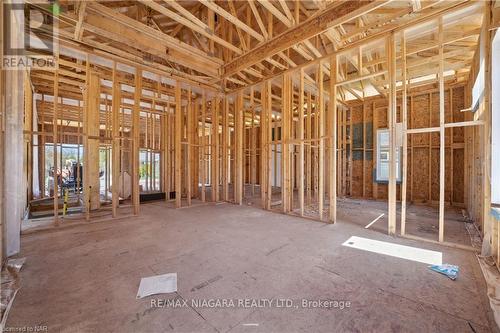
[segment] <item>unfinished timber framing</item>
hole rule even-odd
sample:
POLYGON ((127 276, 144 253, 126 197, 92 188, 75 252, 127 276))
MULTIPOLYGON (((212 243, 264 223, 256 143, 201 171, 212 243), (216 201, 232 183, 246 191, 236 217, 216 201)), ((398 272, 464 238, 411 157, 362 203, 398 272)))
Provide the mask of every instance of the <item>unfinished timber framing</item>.
MULTIPOLYGON (((203 1, 196 3, 141 1, 137 4, 88 3, 84 6, 69 3, 59 18, 62 26, 55 70, 36 68, 25 75, 26 102, 24 136, 28 149, 26 175, 28 201, 46 200, 56 225, 79 218, 89 220, 107 213, 114 217, 140 213, 141 203, 162 198, 168 207, 182 208, 201 203, 229 202, 240 205, 247 204, 273 211, 333 223, 349 198, 387 201, 387 234, 414 237, 407 210, 413 205, 425 205, 436 208, 436 243, 446 243, 445 212, 452 207, 468 210, 468 216, 493 233, 496 253, 500 253, 498 230, 489 218, 490 198, 481 196, 491 188, 488 168, 491 125, 489 92, 477 108, 471 107, 473 86, 479 72, 480 54, 488 54, 495 24, 489 4, 469 1, 447 2, 409 2, 403 7, 388 1, 347 1, 324 4, 315 1, 306 6, 280 0, 279 7, 266 1, 217 2, 203 1), (65 177, 69 170, 75 171, 71 181, 65 177), (398 234, 397 208, 401 208, 398 234)), ((488 77, 490 59, 486 58, 485 83, 488 77)))

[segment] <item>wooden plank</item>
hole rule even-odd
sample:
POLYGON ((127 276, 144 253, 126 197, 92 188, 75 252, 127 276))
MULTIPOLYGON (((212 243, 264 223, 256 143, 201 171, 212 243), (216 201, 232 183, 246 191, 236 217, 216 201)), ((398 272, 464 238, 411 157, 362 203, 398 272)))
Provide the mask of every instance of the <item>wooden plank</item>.
POLYGON ((396 49, 394 37, 392 33, 387 39, 386 49, 389 72, 389 95, 388 118, 389 140, 390 151, 389 152, 390 157, 389 166, 388 202, 388 232, 390 235, 394 235, 396 231, 396 176, 397 178, 396 169, 396 113, 397 109, 396 98, 396 49))
POLYGON ((176 208, 180 208, 182 204, 181 202, 182 190, 182 172, 181 167, 182 163, 182 147, 181 143, 182 131, 182 116, 181 83, 176 81, 175 90, 175 137, 174 141, 175 167, 175 190, 176 194, 175 197, 176 208))
POLYGON ((255 195, 255 190, 257 174, 256 155, 256 135, 255 133, 256 129, 255 124, 256 116, 254 94, 254 89, 252 86, 250 89, 251 119, 250 138, 250 177, 252 197, 255 195))
MULTIPOLYGON (((290 151, 289 146, 290 134, 289 130, 291 113, 291 95, 290 91, 291 85, 291 81, 290 74, 288 73, 283 75, 282 88, 282 118, 281 125, 282 123, 281 132, 281 171, 281 185, 282 209, 284 213, 288 213, 290 210, 290 183, 289 185, 290 177, 290 151)), ((275 136, 276 138, 276 131, 275 136)))
MULTIPOLYGON (((198 33, 207 38, 211 41, 211 43, 215 42, 224 47, 225 47, 238 54, 242 54, 241 50, 225 40, 219 37, 210 29, 206 25, 201 27, 197 24, 176 13, 161 5, 155 2, 148 0, 138 0, 143 4, 171 19, 185 26, 193 31, 198 33)), ((168 3, 175 3, 175 1, 168 1, 168 3)))
POLYGON ((219 200, 219 139, 218 141, 219 133, 219 104, 220 102, 219 97, 215 97, 212 101, 212 113, 211 117, 212 127, 212 148, 211 150, 212 170, 211 174, 212 178, 211 182, 212 186, 211 191, 212 189, 212 201, 215 202, 219 200))
POLYGON ((305 74, 303 68, 300 68, 299 76, 300 74, 298 111, 299 112, 298 119, 298 138, 300 141, 298 161, 298 167, 297 171, 298 179, 298 187, 300 215, 304 217, 304 78, 305 74))
POLYGON ((405 235, 406 231, 406 210, 407 188, 407 168, 408 160, 407 156, 408 144, 408 136, 407 132, 408 124, 407 117, 408 119, 407 100, 407 72, 406 45, 406 38, 404 30, 401 35, 401 44, 402 84, 402 106, 401 110, 402 120, 403 142, 402 153, 402 173, 401 196, 401 227, 400 231, 401 235, 405 235))
MULTIPOLYGON (((57 145, 58 129, 57 122, 59 99, 59 70, 54 70, 53 95, 54 100, 53 107, 53 119, 52 123, 53 133, 53 164, 53 199, 54 224, 57 226, 59 225, 59 208, 58 204, 59 188, 59 184, 57 178, 57 164, 58 166, 57 157, 57 145)), ((57 69, 59 66, 57 63, 57 69)), ((88 57, 87 62, 88 64, 88 57)))
POLYGON ((347 108, 343 110, 342 115, 342 175, 341 173, 342 180, 342 196, 345 197, 347 193, 347 175, 348 171, 347 148, 347 114, 348 110, 347 108))
POLYGON ((142 91, 142 69, 136 69, 135 77, 134 96, 134 100, 132 132, 133 139, 132 144, 132 195, 133 211, 134 215, 138 215, 140 207, 140 196, 139 177, 140 161, 139 157, 140 131, 140 116, 141 106, 140 106, 142 91))
POLYGON ((268 199, 272 193, 269 191, 270 183, 270 141, 270 135, 271 123, 269 119, 270 109, 269 86, 269 82, 267 81, 262 85, 261 92, 261 115, 260 119, 261 143, 261 172, 260 176, 261 184, 261 201, 263 209, 271 209, 268 205, 268 199))
POLYGON ((273 122, 272 95, 272 83, 270 80, 265 82, 265 88, 266 92, 265 96, 267 108, 267 144, 267 154, 266 158, 267 164, 266 168, 267 172, 267 198, 266 207, 269 211, 271 209, 272 193, 272 183, 271 179, 272 161, 272 154, 271 156, 272 148, 272 138, 273 122))
MULTIPOLYGON (((201 0, 199 1, 219 15, 223 17, 237 27, 245 31, 253 37, 260 41, 264 40, 263 36, 259 34, 259 33, 236 17, 232 15, 221 7, 211 0, 201 0)), ((248 67, 250 66, 245 66, 248 67)))
MULTIPOLYGON (((116 29, 127 30, 127 36, 137 35, 137 41, 144 41, 144 38, 153 39, 159 44, 168 48, 170 60, 185 66, 202 71, 204 66, 208 66, 210 62, 215 70, 219 67, 215 65, 221 61, 190 45, 148 26, 117 11, 96 2, 89 2, 87 6, 87 11, 91 11, 96 14, 108 18, 107 20, 102 20, 106 27, 101 26, 101 28, 107 30, 119 25, 116 29), (144 35, 141 40, 140 35, 144 35)), ((95 16, 96 20, 92 21, 92 25, 97 25, 99 17, 95 16)), ((92 19, 93 15, 87 15, 86 22, 92 19)), ((206 67, 205 70, 213 70, 206 67)), ((148 41, 148 45, 152 46, 148 41)))
POLYGON ((199 192, 199 185, 200 155, 200 142, 199 131, 200 133, 199 124, 199 98, 195 98, 192 102, 192 117, 191 115, 193 125, 192 132, 192 141, 194 145, 192 152, 193 159, 192 174, 192 191, 193 197, 198 198, 200 197, 199 192))
POLYGON ((372 102, 373 124, 372 128, 373 127, 372 131, 373 137, 372 139, 373 143, 372 145, 373 149, 372 159, 373 165, 373 172, 374 178, 372 182, 372 194, 374 199, 378 199, 378 184, 376 180, 376 172, 377 160, 378 158, 376 153, 377 145, 377 141, 378 119, 378 111, 375 107, 375 102, 372 102))
POLYGON ((86 129, 87 140, 87 144, 83 153, 87 156, 87 162, 84 168, 87 169, 87 177, 84 181, 86 187, 88 187, 88 196, 86 202, 90 211, 96 210, 100 208, 100 201, 99 152, 99 139, 95 139, 100 136, 99 124, 100 102, 100 77, 95 73, 91 71, 89 75, 89 79, 87 87, 86 115, 84 125, 86 129))
POLYGON ((268 34, 262 19, 254 2, 256 0, 248 0, 248 3, 255 18, 258 24, 259 28, 261 32, 264 37, 264 39, 268 39, 268 34))
MULTIPOLYGON (((312 149, 311 145, 307 145, 306 150, 306 200, 307 204, 311 203, 312 196, 312 192, 311 188, 312 186, 311 182, 312 172, 311 173, 312 167, 312 149)), ((308 91, 307 100, 307 106, 306 129, 306 140, 310 141, 312 138, 312 96, 310 91, 308 91)))
MULTIPOLYGON (((432 200, 432 135, 429 130, 428 139, 428 171, 429 169, 428 178, 428 201, 431 202, 432 200)), ((428 120, 429 128, 432 124, 432 115, 433 111, 432 98, 432 92, 430 92, 428 97, 429 121, 428 120)), ((436 131, 440 131, 440 127, 436 127, 436 131)))
POLYGON ((324 140, 325 142, 324 135, 325 122, 324 107, 324 100, 323 69, 322 71, 323 64, 321 61, 319 65, 318 86, 318 103, 319 105, 318 110, 319 142, 319 151, 318 186, 318 199, 319 219, 323 221, 324 197, 324 145, 325 147, 324 140))
POLYGON ((223 105, 222 114, 222 141, 221 145, 222 153, 222 200, 227 201, 229 200, 229 164, 228 155, 229 145, 228 141, 229 137, 229 101, 227 97, 228 96, 224 96, 222 101, 223 105))
POLYGON ((243 174, 243 143, 244 121, 243 114, 244 116, 243 101, 243 93, 239 92, 236 97, 235 108, 235 150, 234 154, 235 162, 235 182, 234 186, 235 198, 235 203, 241 205, 242 205, 243 201, 243 187, 244 183, 243 174))
POLYGON ((443 41, 443 20, 440 16, 439 21, 438 35, 439 41, 439 54, 440 58, 439 65, 439 111, 440 133, 440 138, 439 183, 439 242, 444 242, 444 212, 445 190, 445 107, 444 100, 445 96, 444 83, 444 58, 443 54, 444 50, 443 41))
POLYGON ((192 98, 192 94, 191 87, 189 87, 187 97, 186 117, 187 135, 187 145, 185 146, 186 150, 186 164, 185 162, 186 170, 186 176, 185 178, 187 194, 187 205, 190 206, 192 197, 192 170, 194 162, 193 153, 193 123, 192 119, 194 115, 193 113, 192 98))
POLYGON ((335 55, 330 58, 330 92, 329 96, 330 116, 331 121, 329 123, 330 127, 330 143, 329 154, 330 168, 329 172, 330 176, 329 201, 329 217, 328 221, 331 223, 335 223, 337 214, 337 97, 337 86, 334 84, 337 79, 338 67, 337 56, 335 55))
POLYGON ((116 70, 116 61, 113 64, 113 71, 112 78, 113 84, 112 107, 112 135, 113 139, 112 144, 112 216, 117 217, 117 210, 119 206, 119 193, 120 171, 120 158, 121 154, 120 149, 120 118, 119 120, 120 113, 121 91, 121 87, 120 83, 117 79, 116 70))
POLYGON ((306 39, 309 39, 333 27, 337 26, 362 15, 376 8, 384 5, 387 1, 383 0, 381 1, 345 1, 341 3, 332 3, 324 9, 301 23, 289 28, 284 32, 273 38, 260 44, 248 52, 225 65, 223 78, 234 74, 261 61, 289 48, 306 39))
POLYGON ((201 196, 202 202, 206 202, 206 184, 207 178, 206 173, 207 169, 206 156, 206 137, 205 133, 206 129, 206 93, 204 90, 202 95, 201 116, 201 122, 202 126, 201 131, 201 152, 200 156, 201 164, 200 162, 201 172, 201 196))
POLYGON ((165 180, 165 189, 166 193, 165 200, 168 201, 170 200, 170 194, 172 190, 172 183, 171 179, 172 171, 172 165, 171 148, 172 142, 171 137, 172 133, 171 128, 172 128, 171 113, 170 103, 167 102, 165 120, 165 128, 163 132, 165 136, 165 156, 164 154, 165 162, 165 167, 166 171, 163 176, 165 180))

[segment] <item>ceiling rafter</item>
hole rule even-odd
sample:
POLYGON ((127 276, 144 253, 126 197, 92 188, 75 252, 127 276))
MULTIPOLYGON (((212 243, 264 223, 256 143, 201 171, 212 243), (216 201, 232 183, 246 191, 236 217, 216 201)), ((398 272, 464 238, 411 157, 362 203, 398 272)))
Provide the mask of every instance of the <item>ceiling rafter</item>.
POLYGON ((195 23, 188 19, 151 0, 138 0, 142 3, 148 7, 166 16, 187 27, 192 30, 197 32, 209 39, 225 47, 238 54, 242 54, 241 50, 230 43, 214 34, 212 30, 201 27, 195 23))
POLYGON ((250 27, 238 18, 234 16, 218 5, 214 1, 210 0, 200 0, 201 3, 221 16, 239 28, 245 31, 260 42, 264 41, 264 37, 252 28, 250 27))

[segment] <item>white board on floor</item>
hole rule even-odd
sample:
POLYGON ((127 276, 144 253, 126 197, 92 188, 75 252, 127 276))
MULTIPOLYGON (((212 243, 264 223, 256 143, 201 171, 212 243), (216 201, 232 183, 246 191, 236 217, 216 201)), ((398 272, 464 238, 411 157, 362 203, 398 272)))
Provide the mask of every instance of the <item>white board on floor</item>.
POLYGON ((141 298, 152 295, 159 294, 177 292, 177 273, 169 273, 167 274, 148 277, 141 279, 137 295, 137 298, 141 298))
POLYGON ((346 241, 341 245, 362 250, 409 260, 433 265, 435 264, 442 265, 442 252, 440 252, 413 247, 365 238, 361 237, 353 236, 346 241))

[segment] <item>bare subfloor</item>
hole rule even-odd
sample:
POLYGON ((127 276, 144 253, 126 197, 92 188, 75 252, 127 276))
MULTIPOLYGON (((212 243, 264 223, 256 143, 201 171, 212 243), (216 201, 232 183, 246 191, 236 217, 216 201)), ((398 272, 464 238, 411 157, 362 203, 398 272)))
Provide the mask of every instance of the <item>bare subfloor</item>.
POLYGON ((141 205, 141 216, 23 235, 22 240, 22 254, 28 258, 22 272, 21 287, 9 316, 7 327, 22 327, 47 326, 49 332, 160 332, 167 331, 190 332, 337 332, 489 332, 493 326, 484 284, 476 258, 472 252, 387 236, 379 231, 362 228, 369 220, 357 224, 343 221, 332 225, 265 211, 251 207, 228 204, 210 204, 175 210, 162 203, 141 205), (460 265, 460 277, 455 281, 429 270, 426 264, 341 246, 351 235, 443 252, 443 262, 460 265), (176 272, 178 276, 178 293, 135 299, 141 277, 176 272), (320 308, 302 307, 302 299, 349 301, 349 307, 320 308), (234 300, 236 307, 195 307, 190 300, 234 300), (151 307, 151 301, 159 298, 186 300, 189 307, 151 307), (272 306, 256 307, 249 303, 249 307, 238 306, 238 299, 274 299, 272 306), (277 299, 291 300, 293 307, 277 307, 277 299))

